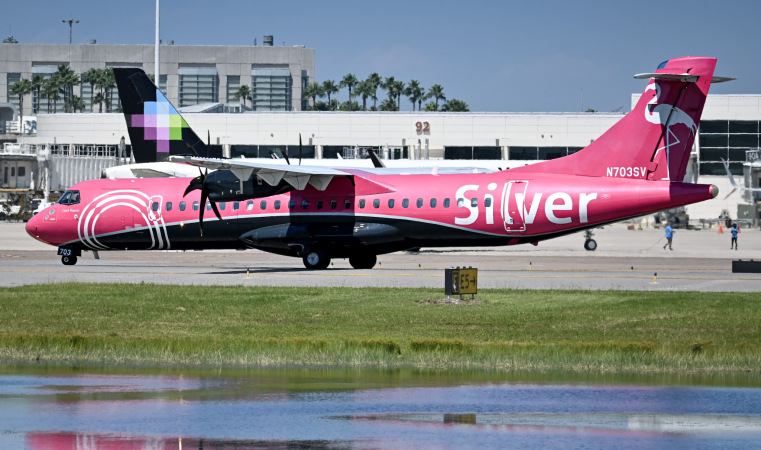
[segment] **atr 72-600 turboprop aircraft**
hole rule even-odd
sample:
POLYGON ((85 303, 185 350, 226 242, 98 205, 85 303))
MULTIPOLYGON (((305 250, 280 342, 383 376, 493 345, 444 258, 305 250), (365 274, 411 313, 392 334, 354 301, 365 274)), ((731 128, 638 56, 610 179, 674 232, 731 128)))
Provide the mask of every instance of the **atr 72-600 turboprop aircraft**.
MULTIPOLYGON (((682 183, 710 82, 727 80, 713 77, 716 59, 689 57, 665 61, 654 72, 635 76, 650 81, 634 110, 582 151, 565 157, 493 173, 401 173, 386 169, 331 168, 300 165, 260 164, 252 161, 181 157, 180 161, 215 171, 194 178, 104 179, 82 182, 71 187, 57 203, 33 217, 25 227, 32 237, 58 247, 64 264, 74 264, 82 250, 254 249, 301 258, 308 269, 326 268, 332 258, 348 258, 354 268, 373 268, 378 255, 418 247, 479 246, 512 245, 537 242, 631 217, 714 198, 718 192, 715 186, 682 183), (213 211, 215 215, 204 221, 204 211, 213 211)), ((143 141, 155 145, 156 156, 184 153, 207 155, 206 147, 141 69, 114 69, 132 143, 143 141)))

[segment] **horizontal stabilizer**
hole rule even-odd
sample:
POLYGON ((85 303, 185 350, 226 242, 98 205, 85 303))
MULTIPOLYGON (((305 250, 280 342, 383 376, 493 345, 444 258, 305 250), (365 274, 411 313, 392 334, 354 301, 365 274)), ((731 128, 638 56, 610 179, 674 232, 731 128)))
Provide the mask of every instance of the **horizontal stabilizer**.
MULTIPOLYGON (((651 79, 671 81, 689 82, 692 83, 697 82, 700 76, 692 75, 685 73, 678 74, 674 73, 645 73, 641 74, 634 75, 634 79, 651 79)), ((736 80, 736 78, 730 77, 725 77, 713 76, 710 83, 719 83, 736 80)))

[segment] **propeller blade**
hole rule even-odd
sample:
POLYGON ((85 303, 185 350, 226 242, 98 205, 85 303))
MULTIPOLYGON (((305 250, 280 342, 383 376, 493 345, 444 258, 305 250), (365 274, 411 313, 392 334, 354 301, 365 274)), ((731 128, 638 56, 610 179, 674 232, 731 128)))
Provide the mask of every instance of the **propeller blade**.
POLYGON ((199 166, 199 177, 194 178, 190 183, 184 192, 183 198, 190 192, 197 189, 201 189, 203 187, 204 179, 204 175, 199 166))
POLYGON ((223 220, 219 211, 214 201, 210 201, 211 206, 213 211, 218 219, 221 221, 223 220))
POLYGON ((299 165, 301 165, 302 156, 303 152, 302 143, 302 137, 300 132, 299 134, 299 165))
POLYGON ((287 165, 290 165, 290 162, 287 153, 287 151, 282 151, 284 150, 280 149, 283 156, 287 163, 287 165))
POLYGON ((203 226, 202 228, 203 221, 204 211, 206 207, 206 203, 208 195, 208 193, 205 188, 204 190, 202 187, 201 192, 201 203, 199 211, 199 227, 201 236, 203 236, 203 226))
POLYGON ((731 190, 724 198, 724 200, 725 200, 731 196, 737 189, 738 188, 735 188, 731 190))

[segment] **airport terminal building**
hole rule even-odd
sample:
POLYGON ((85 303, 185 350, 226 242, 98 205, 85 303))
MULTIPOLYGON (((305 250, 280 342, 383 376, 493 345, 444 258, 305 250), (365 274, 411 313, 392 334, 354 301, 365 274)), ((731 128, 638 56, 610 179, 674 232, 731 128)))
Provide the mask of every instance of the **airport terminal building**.
MULTIPOLYGON (((208 137, 216 154, 228 157, 269 157, 283 153, 298 158, 299 135, 303 141, 303 157, 318 159, 356 158, 367 148, 375 149, 384 159, 412 161, 431 160, 431 165, 478 166, 503 169, 564 156, 585 147, 623 117, 624 113, 481 113, 407 112, 305 112, 309 99, 302 96, 303 87, 314 81, 315 50, 302 47, 235 47, 162 45, 160 86, 171 102, 178 105, 189 125, 203 138, 208 137), (253 99, 245 109, 233 95, 239 86, 247 84, 252 88, 253 99)), ((723 193, 732 190, 720 160, 730 160, 733 173, 745 176, 747 185, 758 187, 758 174, 743 174, 761 144, 761 95, 709 95, 695 144, 689 180, 717 184, 723 193)), ((0 163, 8 167, 10 154, 41 151, 65 161, 71 167, 83 167, 100 158, 104 167, 116 164, 116 153, 122 136, 129 148, 129 138, 123 117, 114 106, 111 112, 97 113, 97 106, 80 113, 47 113, 47 105, 30 95, 24 105, 24 115, 36 117, 36 133, 19 135, 17 149, 0 153, 0 163)), ((51 74, 63 63, 79 74, 90 68, 139 67, 153 73, 153 46, 83 44, 77 45, 0 44, 0 105, 15 105, 9 89, 19 78, 29 79, 34 73, 51 74)), ((737 194, 724 201, 722 196, 687 208, 692 218, 716 218, 724 208, 735 218, 739 201, 754 204, 757 199, 737 194)), ((51 174, 47 186, 55 192, 90 170, 79 168, 76 175, 51 174)), ((75 87, 89 106, 92 93, 88 84, 75 87)), ((40 186, 43 179, 25 181, 40 186)), ((632 107, 640 96, 632 94, 632 107)), ((0 183, 9 186, 7 175, 0 183)), ((38 168, 36 178, 43 176, 38 168)))

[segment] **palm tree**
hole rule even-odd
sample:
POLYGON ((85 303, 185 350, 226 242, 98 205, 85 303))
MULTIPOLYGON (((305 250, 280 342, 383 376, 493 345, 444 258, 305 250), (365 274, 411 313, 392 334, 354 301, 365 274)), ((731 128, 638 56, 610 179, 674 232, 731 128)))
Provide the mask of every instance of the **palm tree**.
POLYGON ((312 104, 311 108, 314 109, 317 103, 317 97, 325 96, 321 85, 316 82, 314 82, 306 86, 304 90, 303 96, 307 97, 312 99, 312 104))
POLYGON ((389 98, 382 101, 378 109, 381 111, 398 111, 398 107, 396 101, 393 99, 389 98))
POLYGON ((246 99, 251 99, 252 101, 252 92, 251 88, 247 85, 245 85, 245 84, 240 86, 234 95, 235 100, 236 99, 243 99, 243 105, 245 108, 246 104, 246 99))
POLYGON ((335 82, 332 80, 325 80, 322 85, 322 90, 323 88, 324 95, 326 95, 328 100, 328 104, 331 105, 331 94, 337 93, 339 90, 338 86, 336 86, 335 82))
POLYGON ((366 106, 368 97, 374 97, 375 89, 368 80, 363 80, 357 84, 357 86, 354 93, 362 98, 362 110, 365 111, 367 110, 366 106))
POLYGON ((420 109, 420 105, 425 96, 424 89, 422 88, 417 80, 411 80, 407 86, 404 90, 404 95, 408 97, 412 104, 414 113, 415 109, 416 103, 418 104, 418 109, 420 109))
POLYGON ((470 110, 466 102, 454 98, 447 101, 442 107, 442 111, 453 112, 466 112, 470 110))
POLYGON ((33 88, 36 94, 37 104, 34 104, 33 100, 33 113, 39 113, 39 105, 41 101, 41 97, 40 95, 42 86, 44 82, 44 74, 36 73, 32 75, 31 83, 32 81, 33 88))
POLYGON ((19 132, 23 134, 24 128, 23 114, 24 106, 24 96, 32 92, 34 87, 31 81, 26 79, 22 78, 14 84, 11 89, 11 95, 18 95, 19 99, 19 119, 20 121, 19 132))
POLYGON ((435 112, 439 110, 438 107, 435 102, 430 102, 426 103, 424 111, 429 112, 435 112))
POLYGON ((56 72, 53 76, 58 78, 58 85, 63 95, 64 103, 64 111, 68 111, 67 105, 68 101, 73 95, 73 86, 78 85, 80 80, 72 69, 66 65, 59 65, 56 72))
POLYGON ((374 100, 373 106, 373 110, 378 109, 376 108, 377 98, 377 89, 381 84, 381 78, 378 73, 373 73, 368 76, 367 81, 372 88, 372 93, 370 96, 374 100))
POLYGON ((402 96, 405 89, 405 84, 401 81, 396 81, 394 84, 393 88, 395 92, 397 100, 397 110, 401 110, 401 96, 402 96))
POLYGON ((53 110, 55 111, 57 108, 57 100, 61 98, 59 96, 60 88, 60 84, 59 79, 55 74, 52 76, 47 78, 44 82, 42 87, 42 91, 43 95, 47 98, 47 112, 50 113, 51 111, 50 105, 50 101, 53 100, 53 110))
POLYGON ((395 80, 394 76, 385 78, 381 86, 388 91, 388 99, 395 102, 397 105, 397 111, 400 107, 400 100, 405 86, 403 82, 395 80))
POLYGON ((394 86, 396 82, 395 78, 392 75, 391 77, 387 77, 384 81, 380 83, 380 86, 387 91, 388 99, 395 101, 396 94, 394 90, 394 86))
POLYGON ((443 91, 443 87, 437 84, 430 87, 427 97, 428 99, 435 98, 436 111, 439 107, 439 100, 446 100, 446 96, 445 96, 443 91))
POLYGON ((102 105, 105 100, 105 99, 104 95, 100 92, 99 92, 93 96, 92 101, 92 105, 97 104, 99 105, 99 113, 102 113, 102 105))
POLYGON ((349 99, 350 104, 352 100, 352 90, 359 82, 354 74, 346 74, 342 80, 339 85, 339 88, 348 88, 349 99))
POLYGON ((113 69, 108 68, 100 70, 100 75, 98 78, 98 82, 96 83, 100 91, 100 95, 101 97, 99 102, 100 106, 99 112, 102 112, 102 103, 106 103, 107 112, 110 108, 110 102, 108 96, 108 90, 115 86, 115 79, 113 69))
POLYGON ((81 80, 82 84, 86 83, 90 85, 90 112, 94 109, 95 86, 98 82, 99 70, 95 68, 91 68, 81 75, 81 80))
POLYGON ((76 95, 72 95, 66 102, 65 107, 70 111, 76 113, 77 111, 81 111, 87 107, 82 97, 76 95))

